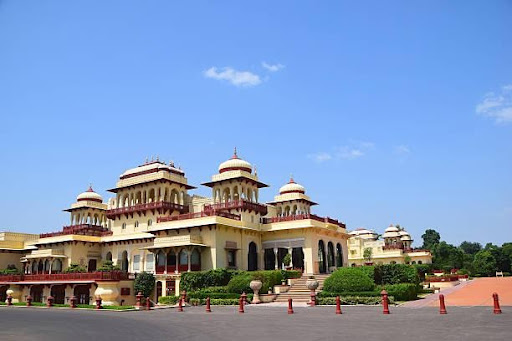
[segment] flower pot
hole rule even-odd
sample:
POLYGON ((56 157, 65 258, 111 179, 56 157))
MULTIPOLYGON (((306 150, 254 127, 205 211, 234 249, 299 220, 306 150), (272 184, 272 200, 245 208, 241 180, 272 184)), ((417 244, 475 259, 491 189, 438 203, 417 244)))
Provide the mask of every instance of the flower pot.
POLYGON ((253 298, 252 303, 256 304, 261 303, 259 296, 259 292, 262 287, 262 282, 259 280, 252 280, 250 283, 250 288, 253 290, 254 294, 253 298))

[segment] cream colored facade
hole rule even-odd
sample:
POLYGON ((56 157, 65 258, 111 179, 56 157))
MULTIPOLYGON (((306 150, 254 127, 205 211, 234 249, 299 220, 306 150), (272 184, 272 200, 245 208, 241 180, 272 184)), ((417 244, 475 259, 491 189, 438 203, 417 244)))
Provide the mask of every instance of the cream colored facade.
POLYGON ((134 275, 116 278, 113 282, 99 277, 95 270, 106 260, 111 260, 127 273, 134 274, 144 271, 154 273, 157 279, 155 297, 179 293, 179 280, 183 272, 223 268, 250 270, 284 268, 283 259, 288 252, 292 257, 292 268, 301 269, 305 274, 328 273, 337 268, 348 265, 347 232, 344 224, 336 220, 311 214, 311 207, 316 205, 306 194, 305 188, 292 179, 282 187, 271 203, 259 203, 259 191, 268 186, 259 180, 257 173, 250 163, 238 157, 235 150, 233 157, 220 165, 216 174, 203 185, 211 188, 212 196, 208 198, 190 194, 195 187, 189 185, 184 172, 172 163, 167 164, 159 160, 146 162, 121 174, 115 187, 109 190, 114 196, 106 202, 91 188, 77 197, 77 201, 64 211, 70 212, 70 225, 57 232, 35 235, 8 233, 0 234, 0 270, 12 263, 25 274, 21 278, 0 276, 0 297, 8 288, 14 291, 15 300, 25 300, 28 294, 42 301, 50 295, 59 297, 59 301, 67 302, 72 295, 79 296, 82 303, 93 302, 93 296, 100 295, 107 304, 134 304, 134 295, 132 281, 134 275), (73 263, 82 266, 90 273, 86 276, 60 274, 73 263))
POLYGON ((350 237, 348 241, 348 246, 349 250, 348 257, 349 266, 359 266, 367 264, 428 264, 432 263, 432 257, 430 251, 412 248, 412 239, 409 233, 403 229, 391 224, 385 231, 381 240, 376 232, 362 228, 350 232, 350 237), (366 249, 371 250, 369 260, 364 254, 366 249))

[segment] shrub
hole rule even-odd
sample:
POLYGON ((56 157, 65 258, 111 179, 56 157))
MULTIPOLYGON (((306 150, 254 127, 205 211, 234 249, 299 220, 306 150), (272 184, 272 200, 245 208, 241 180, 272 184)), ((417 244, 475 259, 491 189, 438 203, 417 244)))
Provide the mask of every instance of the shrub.
MULTIPOLYGON (((239 299, 211 299, 210 302, 211 305, 238 305, 239 303, 239 299)), ((204 301, 202 301, 202 304, 204 304, 204 301)))
MULTIPOLYGON (((192 299, 206 299, 208 296, 212 299, 238 299, 241 295, 237 293, 210 293, 201 291, 197 291, 195 292, 191 292, 187 293, 187 296, 192 299)), ((248 300, 252 300, 253 296, 253 294, 247 294, 247 296, 248 300)))
POLYGON ((232 278, 229 282, 227 286, 227 291, 233 293, 252 292, 249 286, 251 281, 257 279, 261 281, 262 285, 261 292, 264 293, 271 289, 276 285, 282 284, 283 276, 280 270, 271 270, 269 271, 262 271, 242 272, 232 278))
POLYGON ((352 268, 342 268, 335 271, 325 280, 323 290, 330 292, 335 292, 339 293, 343 292, 364 291, 372 291, 374 288, 374 281, 368 275, 371 271, 362 267, 356 267, 352 268))
POLYGON ((117 265, 114 265, 113 261, 107 260, 103 262, 103 264, 96 270, 102 272, 119 271, 120 269, 121 268, 117 265))
POLYGON ((76 263, 71 263, 69 267, 64 270, 64 273, 84 273, 88 271, 82 266, 76 263))
POLYGON ((302 277, 302 272, 299 270, 283 270, 282 273, 284 279, 291 279, 298 278, 302 277))
POLYGON ((289 253, 287 253, 283 258, 282 262, 285 266, 289 266, 292 260, 291 254, 289 253))
POLYGON ((375 266, 374 277, 375 283, 384 285, 388 284, 411 283, 418 284, 420 280, 419 279, 418 273, 415 267, 411 265, 401 264, 386 264, 384 265, 379 265, 375 266))
POLYGON ((317 297, 323 297, 323 298, 340 296, 341 297, 347 296, 358 297, 365 297, 380 296, 380 291, 378 290, 374 290, 372 291, 351 292, 342 292, 338 293, 322 291, 317 293, 317 297))
POLYGON ((181 277, 180 287, 184 290, 189 291, 194 291, 198 290, 202 288, 214 286, 226 286, 229 282, 233 276, 240 272, 235 270, 230 270, 222 268, 212 270, 196 272, 187 272, 182 274, 181 277))
POLYGON ((419 291, 420 287, 416 284, 410 283, 401 283, 399 284, 386 285, 382 287, 388 292, 388 295, 393 296, 396 300, 401 301, 408 301, 417 299, 417 295, 419 291))
POLYGON ((203 288, 195 292, 199 292, 207 294, 210 293, 228 293, 228 289, 227 286, 211 286, 213 287, 209 287, 203 288))
POLYGON ((179 298, 179 296, 162 296, 158 298, 158 303, 163 304, 170 305, 174 305, 178 302, 179 298))
POLYGON ((155 278, 153 274, 145 272, 142 272, 138 274, 137 275, 134 281, 134 292, 135 296, 138 292, 142 292, 143 296, 148 298, 151 294, 154 288, 155 284, 155 278))
POLYGON ((430 273, 432 269, 432 265, 430 264, 414 264, 416 265, 412 265, 415 267, 421 281, 423 281, 425 277, 425 273, 426 274, 430 273))
MULTIPOLYGON (((371 305, 377 305, 381 304, 382 300, 381 296, 359 297, 361 296, 344 296, 340 298, 341 304, 346 305, 354 305, 358 304, 371 305)), ((320 305, 336 305, 336 297, 326 297, 324 298, 318 298, 317 303, 320 305)), ((388 296, 389 302, 394 303, 395 301, 394 296, 388 296)))

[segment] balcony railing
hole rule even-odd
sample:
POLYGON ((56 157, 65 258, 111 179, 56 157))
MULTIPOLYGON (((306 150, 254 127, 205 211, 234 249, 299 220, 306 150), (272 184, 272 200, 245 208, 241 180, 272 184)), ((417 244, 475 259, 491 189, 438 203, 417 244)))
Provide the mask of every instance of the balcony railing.
POLYGON ((40 234, 39 237, 42 238, 52 237, 66 235, 77 235, 98 236, 102 236, 111 235, 113 232, 104 227, 96 225, 88 224, 81 224, 77 225, 64 226, 62 231, 47 233, 40 234))
POLYGON ((251 210, 259 213, 262 215, 267 215, 267 208, 265 205, 241 199, 242 200, 236 200, 222 203, 218 203, 204 206, 204 211, 214 211, 225 210, 236 209, 251 210))
POLYGON ((170 202, 162 201, 142 204, 138 204, 131 206, 107 210, 106 215, 109 218, 113 218, 120 215, 125 214, 131 214, 145 211, 150 210, 176 210, 182 213, 188 212, 188 206, 186 206, 170 202))
MULTIPOLYGON (((188 265, 184 264, 180 264, 178 267, 178 273, 187 272, 188 270, 188 265)), ((156 268, 156 274, 164 274, 165 270, 165 265, 157 265, 156 268)), ((171 274, 175 273, 176 267, 175 265, 169 266, 171 265, 167 266, 167 274, 171 274)), ((191 271, 200 271, 202 267, 198 264, 191 264, 191 271)))
POLYGON ((261 222, 264 224, 291 221, 307 219, 310 219, 326 223, 337 225, 345 229, 345 224, 342 223, 335 219, 327 217, 322 217, 312 214, 297 214, 299 215, 279 216, 277 217, 261 218, 261 222))
POLYGON ((190 213, 173 216, 159 217, 157 218, 157 222, 159 223, 163 222, 176 221, 192 219, 204 217, 215 216, 223 217, 235 220, 241 220, 240 215, 232 214, 228 212, 216 211, 201 211, 203 212, 190 213))
POLYGON ((96 281, 109 280, 114 281, 127 280, 129 276, 128 272, 118 271, 112 271, 110 272, 101 272, 79 273, 70 273, 48 274, 34 274, 12 275, 0 275, 0 281, 5 282, 12 282, 35 281, 76 281, 91 280, 96 281))

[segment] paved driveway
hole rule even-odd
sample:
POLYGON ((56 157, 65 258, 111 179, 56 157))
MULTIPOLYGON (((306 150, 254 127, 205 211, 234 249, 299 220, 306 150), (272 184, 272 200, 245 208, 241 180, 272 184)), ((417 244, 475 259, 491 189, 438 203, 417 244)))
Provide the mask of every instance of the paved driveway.
MULTIPOLYGON (((444 289, 440 292, 445 296, 445 301, 447 306, 493 306, 493 302, 492 295, 494 292, 498 293, 501 306, 512 306, 512 277, 506 277, 504 278, 478 278, 467 282, 463 282, 459 285, 452 288, 444 289)), ((438 294, 430 295, 425 299, 406 303, 404 306, 409 307, 439 306, 438 294)))
POLYGON ((382 307, 343 307, 344 315, 335 315, 335 307, 296 308, 294 315, 288 315, 285 307, 270 307, 248 306, 245 314, 239 314, 236 307, 214 307, 211 314, 204 313, 204 307, 189 307, 182 314, 175 309, 158 310, 146 312, 120 312, 72 310, 0 307, 0 340, 35 340, 70 341, 91 340, 95 341, 108 340, 237 340, 245 341, 258 340, 295 340, 379 340, 388 341, 412 340, 417 341, 448 340, 505 340, 510 338, 512 319, 512 309, 506 310, 500 315, 494 315, 491 308, 486 307, 458 308, 451 308, 448 315, 439 315, 437 308, 428 308, 411 309, 391 306, 392 315, 382 315, 382 307))

